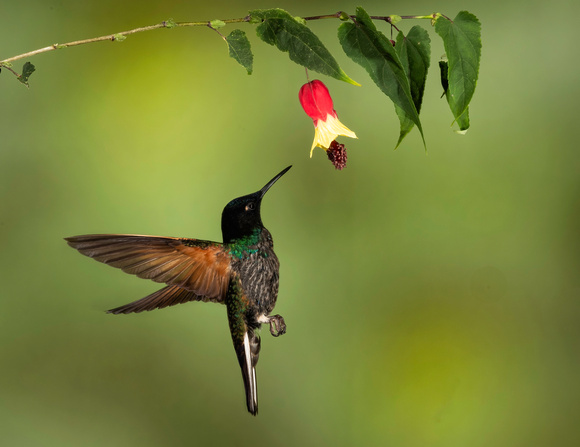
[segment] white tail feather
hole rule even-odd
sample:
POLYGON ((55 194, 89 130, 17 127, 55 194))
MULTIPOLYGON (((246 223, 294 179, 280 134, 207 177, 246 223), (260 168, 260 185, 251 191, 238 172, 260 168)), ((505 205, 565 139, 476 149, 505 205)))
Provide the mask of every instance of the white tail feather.
POLYGON ((247 371, 249 382, 250 390, 251 402, 248 402, 249 406, 253 405, 253 410, 257 409, 257 391, 256 372, 254 367, 252 363, 252 356, 251 352, 249 338, 247 331, 244 335, 244 339, 243 343, 245 354, 245 358, 247 371))

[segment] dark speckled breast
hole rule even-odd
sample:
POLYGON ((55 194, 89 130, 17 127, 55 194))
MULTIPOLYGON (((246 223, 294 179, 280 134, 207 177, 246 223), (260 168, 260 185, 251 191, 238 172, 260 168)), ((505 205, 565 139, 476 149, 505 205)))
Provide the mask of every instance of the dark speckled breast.
POLYGON ((269 315, 275 305, 277 297, 279 284, 279 261, 273 250, 273 241, 270 232, 263 227, 257 238, 257 243, 248 245, 242 249, 242 257, 232 257, 232 269, 238 273, 240 277, 244 294, 248 298, 250 308, 247 313, 247 323, 251 326, 258 327, 257 317, 262 314, 269 315))

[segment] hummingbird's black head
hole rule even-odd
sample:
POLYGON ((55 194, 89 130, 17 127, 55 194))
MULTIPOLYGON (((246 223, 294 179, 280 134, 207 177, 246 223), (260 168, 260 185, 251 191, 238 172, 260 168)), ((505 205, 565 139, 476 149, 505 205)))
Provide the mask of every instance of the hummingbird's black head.
POLYGON ((255 230, 259 228, 263 228, 260 211, 262 198, 272 185, 292 167, 288 166, 263 187, 262 189, 254 193, 237 198, 228 203, 224 209, 222 215, 222 231, 224 243, 229 243, 237 239, 252 235, 255 230))

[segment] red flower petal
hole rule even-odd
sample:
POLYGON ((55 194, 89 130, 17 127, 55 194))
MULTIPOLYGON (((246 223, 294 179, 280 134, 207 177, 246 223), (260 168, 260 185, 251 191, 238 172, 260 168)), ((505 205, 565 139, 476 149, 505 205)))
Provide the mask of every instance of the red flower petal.
POLYGON ((318 80, 315 80, 303 85, 299 92, 299 99, 301 104, 307 115, 313 119, 316 126, 318 120, 326 121, 326 119, 329 114, 336 117, 336 112, 334 111, 333 102, 328 90, 324 83, 318 80))

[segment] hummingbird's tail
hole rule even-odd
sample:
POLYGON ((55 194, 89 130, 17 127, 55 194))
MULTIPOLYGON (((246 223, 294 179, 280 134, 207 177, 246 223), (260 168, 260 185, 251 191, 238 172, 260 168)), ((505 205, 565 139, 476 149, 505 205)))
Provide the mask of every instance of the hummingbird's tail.
POLYGON ((246 312, 249 305, 248 300, 244 294, 241 285, 238 275, 234 273, 230 281, 225 301, 226 305, 230 330, 234 347, 242 373, 246 394, 247 409, 253 416, 257 415, 258 409, 257 387, 256 372, 255 368, 258 361, 261 344, 259 335, 254 332, 254 327, 249 326, 246 320, 246 312))
POLYGON ((260 337, 251 330, 247 330, 244 334, 241 346, 235 346, 238 359, 241 369, 245 387, 247 408, 250 413, 255 416, 258 412, 257 382, 256 375, 256 371, 255 367, 258 361, 261 344, 260 337))

